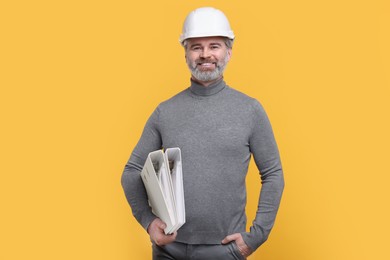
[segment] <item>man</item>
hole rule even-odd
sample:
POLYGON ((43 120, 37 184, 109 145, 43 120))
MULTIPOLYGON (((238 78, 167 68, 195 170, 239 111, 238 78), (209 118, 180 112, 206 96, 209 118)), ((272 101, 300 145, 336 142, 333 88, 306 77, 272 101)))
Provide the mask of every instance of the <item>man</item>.
POLYGON ((223 72, 231 57, 234 35, 226 16, 217 9, 206 7, 197 9, 190 13, 185 20, 180 41, 185 50, 186 61, 191 73, 191 86, 158 106, 147 122, 141 137, 133 151, 122 175, 122 185, 134 216, 147 231, 153 243, 153 259, 244 259, 265 242, 274 223, 284 186, 284 182, 278 149, 266 114, 259 102, 227 86, 223 80, 223 72), (182 152, 182 159, 186 212, 186 223, 173 235, 164 235, 165 224, 153 214, 148 204, 147 197, 140 175, 143 166, 149 152, 159 149, 179 146, 182 152), (256 217, 249 232, 246 232, 246 216, 245 212, 246 198, 245 180, 251 155, 252 155, 261 174, 262 184, 256 217))

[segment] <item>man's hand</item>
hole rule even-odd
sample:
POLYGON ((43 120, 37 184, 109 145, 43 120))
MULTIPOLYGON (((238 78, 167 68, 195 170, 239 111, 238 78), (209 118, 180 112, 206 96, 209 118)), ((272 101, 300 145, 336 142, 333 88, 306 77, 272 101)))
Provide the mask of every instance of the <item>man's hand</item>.
POLYGON ((148 234, 149 234, 151 239, 156 245, 161 246, 168 244, 176 240, 177 231, 172 234, 170 235, 165 235, 164 230, 166 226, 166 225, 161 219, 157 218, 150 223, 150 224, 147 230, 148 234))
POLYGON ((252 253, 252 251, 246 244, 243 239, 241 234, 239 233, 234 233, 234 234, 226 236, 222 241, 222 244, 225 244, 235 241, 236 244, 242 256, 247 257, 252 253))

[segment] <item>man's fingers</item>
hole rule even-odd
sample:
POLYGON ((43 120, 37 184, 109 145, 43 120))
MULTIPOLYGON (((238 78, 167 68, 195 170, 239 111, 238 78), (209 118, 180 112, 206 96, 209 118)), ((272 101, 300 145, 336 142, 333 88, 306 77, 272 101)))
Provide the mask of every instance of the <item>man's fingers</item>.
POLYGON ((166 225, 161 219, 157 218, 152 221, 147 230, 150 236, 151 240, 155 242, 156 244, 160 246, 168 244, 174 241, 176 238, 177 233, 176 232, 170 235, 166 235, 164 232, 165 227, 166 229, 166 225))
POLYGON ((174 241, 175 241, 177 234, 177 232, 173 232, 175 233, 168 235, 162 234, 164 235, 157 236, 157 238, 153 241, 157 244, 156 245, 160 246, 168 244, 174 241))
POLYGON ((236 244, 242 256, 243 255, 245 257, 249 256, 252 252, 252 250, 247 246, 240 233, 234 233, 236 234, 229 235, 225 237, 222 241, 222 244, 225 244, 235 241, 236 244))
POLYGON ((163 222, 161 222, 159 226, 161 230, 162 229, 165 229, 166 228, 166 224, 163 222))
POLYGON ((156 221, 157 227, 161 229, 165 229, 166 227, 166 225, 161 219, 157 218, 156 221))
POLYGON ((175 241, 176 240, 177 232, 173 232, 175 233, 169 235, 169 243, 175 241))
POLYGON ((222 244, 226 244, 237 239, 238 237, 239 239, 239 235, 238 233, 234 233, 236 234, 229 235, 225 237, 222 241, 222 244))
POLYGON ((152 222, 148 228, 148 232, 151 238, 151 240, 155 242, 155 244, 160 246, 168 244, 174 241, 175 241, 177 235, 177 231, 172 234, 166 235, 164 231, 166 227, 166 225, 161 219, 157 218, 156 219, 152 221, 152 222))

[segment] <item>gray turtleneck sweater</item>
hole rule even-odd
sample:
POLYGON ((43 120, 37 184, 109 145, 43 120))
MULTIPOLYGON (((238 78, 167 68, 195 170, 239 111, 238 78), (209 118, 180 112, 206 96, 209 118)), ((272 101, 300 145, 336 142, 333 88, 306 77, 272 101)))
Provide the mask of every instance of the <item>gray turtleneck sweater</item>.
POLYGON ((122 175, 122 185, 134 216, 145 229, 155 218, 148 204, 147 197, 140 175, 143 166, 149 152, 163 148, 180 147, 182 154, 186 218, 186 224, 179 229, 176 241, 191 244, 220 244, 225 236, 235 233, 241 233, 244 240, 251 249, 255 250, 266 241, 274 223, 284 186, 283 174, 279 154, 270 123, 264 110, 258 101, 227 86, 224 81, 221 80, 207 87, 202 86, 192 81, 191 86, 158 106, 147 122, 139 142, 134 149, 122 175), (245 179, 252 154, 260 172, 262 184, 256 217, 248 233, 246 230, 246 192, 245 179))

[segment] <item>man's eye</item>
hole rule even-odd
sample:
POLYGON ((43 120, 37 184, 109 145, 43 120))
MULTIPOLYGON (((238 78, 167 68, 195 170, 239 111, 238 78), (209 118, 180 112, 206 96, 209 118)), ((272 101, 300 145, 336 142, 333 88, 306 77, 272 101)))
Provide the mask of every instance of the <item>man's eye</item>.
POLYGON ((201 48, 199 47, 193 47, 192 50, 197 51, 201 50, 201 48))

